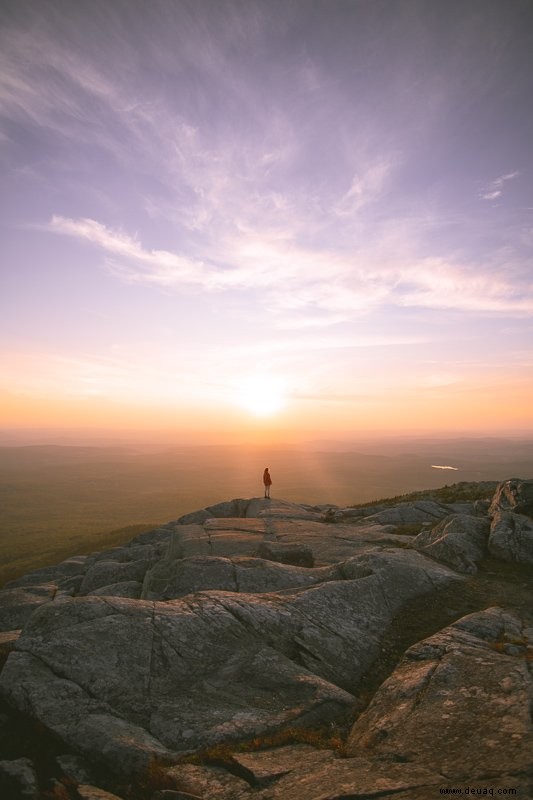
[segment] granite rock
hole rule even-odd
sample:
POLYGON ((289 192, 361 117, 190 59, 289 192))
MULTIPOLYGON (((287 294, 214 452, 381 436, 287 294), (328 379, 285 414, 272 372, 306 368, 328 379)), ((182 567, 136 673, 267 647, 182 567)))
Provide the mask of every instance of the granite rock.
POLYGON ((462 514, 457 514, 446 518, 430 530, 423 531, 415 538, 414 545, 419 551, 446 564, 459 572, 467 574, 475 574, 477 570, 477 564, 483 560, 487 553, 487 545, 490 526, 486 518, 462 514))
POLYGON ((533 565, 533 519, 529 516, 517 513, 505 511, 495 511, 493 514, 488 545, 491 555, 504 561, 521 563, 527 565, 533 565))

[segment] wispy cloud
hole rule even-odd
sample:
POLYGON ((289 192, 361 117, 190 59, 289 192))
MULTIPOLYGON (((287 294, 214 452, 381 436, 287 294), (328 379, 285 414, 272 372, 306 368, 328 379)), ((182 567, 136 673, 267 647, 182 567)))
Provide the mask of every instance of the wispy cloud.
POLYGON ((108 262, 113 270, 124 279, 133 282, 141 282, 164 286, 180 285, 186 283, 197 284, 207 286, 209 282, 203 263, 163 250, 145 250, 137 239, 122 232, 112 231, 102 224, 94 220, 86 218, 75 220, 55 215, 50 222, 50 228, 53 232, 73 237, 93 243, 115 259, 108 262), (122 258, 122 262, 116 261, 118 257, 122 258))
POLYGON ((49 226, 50 231, 89 242, 105 252, 109 269, 123 280, 171 289, 186 286, 208 291, 268 291, 262 303, 274 316, 280 327, 311 327, 315 316, 316 327, 329 327, 386 304, 407 307, 454 309, 483 312, 530 312, 533 308, 533 283, 522 283, 518 292, 505 268, 499 269, 492 264, 473 271, 466 264, 435 258, 406 258, 399 262, 383 259, 383 252, 371 255, 366 250, 349 253, 311 251, 290 240, 274 236, 245 235, 223 239, 215 254, 206 249, 206 258, 196 259, 166 250, 146 250, 138 238, 112 230, 92 219, 71 219, 54 215, 49 226))
POLYGON ((492 201, 497 199, 502 196, 505 184, 510 181, 516 179, 520 174, 518 170, 502 175, 489 183, 482 191, 480 195, 480 198, 487 201, 492 201))
MULTIPOLYGON (((276 329, 304 331, 316 328, 327 332, 353 319, 385 307, 527 314, 533 309, 533 288, 527 278, 515 289, 516 266, 480 255, 468 262, 454 240, 435 248, 428 227, 419 223, 426 206, 417 205, 410 219, 396 183, 402 169, 416 185, 426 185, 412 164, 405 163, 404 132, 393 136, 370 114, 375 98, 372 85, 357 101, 357 115, 347 100, 355 95, 351 84, 331 80, 326 60, 304 50, 276 67, 265 48, 265 26, 276 25, 255 3, 252 11, 212 20, 184 12, 159 34, 169 43, 175 36, 177 46, 163 49, 153 31, 142 32, 143 56, 153 72, 140 70, 132 39, 115 52, 108 46, 100 62, 93 51, 76 47, 54 32, 54 24, 5 36, 0 96, 12 117, 68 142, 65 171, 75 171, 79 153, 103 152, 124 170, 115 182, 99 175, 115 214, 73 217, 67 204, 50 221, 49 230, 98 247, 109 272, 122 281, 172 291, 186 287, 197 292, 246 293, 252 315, 259 308, 276 329), (250 80, 235 53, 252 37, 258 61, 245 62, 259 73, 250 80), (156 240, 149 223, 155 220, 165 231, 165 248, 149 248, 144 242, 156 240), (132 234, 116 220, 140 219, 139 234, 132 234), (122 183, 141 187, 129 197, 115 187, 122 183), (133 214, 121 214, 122 203, 133 214), (260 72, 269 63, 268 75, 260 72)), ((486 185, 480 196, 487 201, 497 200, 519 171, 504 173, 486 185)), ((401 109, 406 118, 415 110, 415 92, 412 107, 401 109)))
POLYGON ((352 179, 351 184, 348 190, 335 205, 333 209, 334 213, 341 217, 348 217, 353 215, 366 205, 376 201, 380 196, 393 167, 392 162, 387 159, 367 166, 364 172, 355 174, 352 179))
POLYGON ((498 266, 488 262, 474 270, 469 264, 434 258, 425 258, 406 269, 399 277, 399 281, 395 288, 400 305, 420 307, 451 309, 476 312, 515 312, 526 314, 533 310, 533 282, 530 278, 522 284, 518 290, 506 268, 506 264, 498 266))

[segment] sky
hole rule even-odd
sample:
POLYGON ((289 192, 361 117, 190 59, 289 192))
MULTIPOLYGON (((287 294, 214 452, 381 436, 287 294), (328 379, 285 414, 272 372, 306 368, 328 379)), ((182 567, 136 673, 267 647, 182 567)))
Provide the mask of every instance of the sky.
POLYGON ((533 423, 533 5, 527 0, 154 0, 1 0, 0 5, 0 97, 1 429, 171 430, 184 435, 295 437, 321 432, 340 437, 357 432, 532 432, 533 423))

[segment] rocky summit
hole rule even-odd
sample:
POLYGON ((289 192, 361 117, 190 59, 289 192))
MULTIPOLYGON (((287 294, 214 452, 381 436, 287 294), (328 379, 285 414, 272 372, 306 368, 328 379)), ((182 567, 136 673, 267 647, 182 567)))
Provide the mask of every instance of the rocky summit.
POLYGON ((110 550, 71 558, 11 581, 0 593, 0 695, 0 797, 13 798, 160 800, 195 798, 230 800, 332 800, 394 797, 400 800, 428 800, 448 794, 533 797, 533 480, 511 479, 499 484, 460 484, 443 499, 438 490, 360 507, 311 506, 274 499, 235 499, 186 515, 110 550))

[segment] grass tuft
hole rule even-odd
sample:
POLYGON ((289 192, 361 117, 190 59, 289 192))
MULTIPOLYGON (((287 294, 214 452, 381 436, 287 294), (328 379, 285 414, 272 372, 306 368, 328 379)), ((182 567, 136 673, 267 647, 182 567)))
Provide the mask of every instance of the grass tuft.
POLYGON ((241 753, 256 752, 261 750, 293 744, 307 744, 318 749, 324 749, 333 750, 342 756, 346 755, 344 736, 340 728, 334 724, 317 728, 305 728, 289 727, 271 734, 264 734, 242 742, 224 743, 219 743, 203 749, 185 759, 185 763, 227 765, 231 764, 234 754, 241 753))

